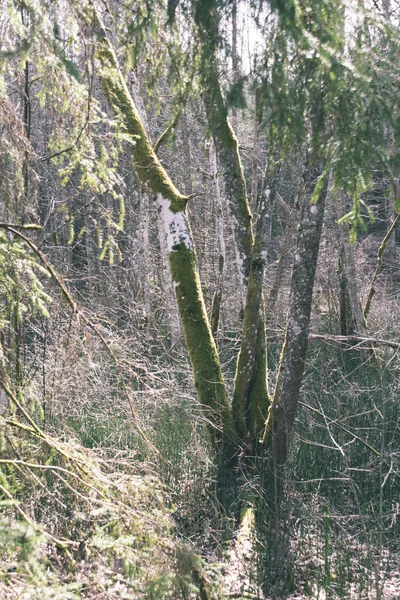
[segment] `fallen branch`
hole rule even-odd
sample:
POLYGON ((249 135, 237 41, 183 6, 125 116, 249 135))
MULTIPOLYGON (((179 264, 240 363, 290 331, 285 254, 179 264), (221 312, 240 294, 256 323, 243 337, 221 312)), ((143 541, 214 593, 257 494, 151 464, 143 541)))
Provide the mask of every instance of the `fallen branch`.
POLYGON ((364 346, 367 344, 373 347, 374 346, 378 345, 390 347, 397 350, 400 349, 400 343, 394 341, 377 338, 373 337, 357 336, 356 335, 350 336, 328 335, 324 335, 309 333, 309 340, 315 339, 319 339, 333 342, 343 344, 348 344, 352 350, 355 349, 354 343, 360 346, 364 346))

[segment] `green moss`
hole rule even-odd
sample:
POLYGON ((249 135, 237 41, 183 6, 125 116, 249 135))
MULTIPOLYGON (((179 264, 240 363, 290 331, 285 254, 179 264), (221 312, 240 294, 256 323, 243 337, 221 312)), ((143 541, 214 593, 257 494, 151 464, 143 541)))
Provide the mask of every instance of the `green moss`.
POLYGON ((101 22, 97 18, 97 38, 99 43, 96 48, 96 56, 101 65, 100 73, 104 92, 113 109, 120 114, 122 123, 128 134, 132 136, 132 150, 137 174, 140 180, 148 186, 153 193, 160 194, 171 201, 170 209, 174 212, 178 212, 186 208, 187 198, 177 190, 159 161, 148 138, 140 118, 118 65, 117 59, 101 22))
POLYGON ((247 439, 249 432, 252 439, 256 440, 263 427, 269 403, 267 384, 267 376, 264 321, 260 316, 262 305, 262 274, 263 266, 257 262, 253 262, 249 280, 242 332, 242 342, 237 365, 232 406, 234 421, 240 439, 247 439))
MULTIPOLYGON (((176 296, 194 376, 194 381, 199 399, 205 410, 211 436, 215 446, 228 437, 232 437, 231 411, 214 341, 210 329, 203 300, 195 262, 195 254, 183 244, 176 244, 169 256, 172 278, 176 285, 176 296)), ((160 163, 151 145, 118 65, 116 56, 109 42, 104 27, 95 13, 97 41, 96 56, 101 64, 101 78, 104 91, 113 109, 121 115, 121 121, 128 134, 132 136, 135 169, 141 181, 149 186, 151 191, 170 201, 170 210, 176 213, 186 209, 187 198, 179 192, 160 163)))
POLYGON ((250 259, 253 243, 251 224, 252 216, 250 210, 247 196, 246 183, 239 153, 239 144, 228 118, 228 111, 222 93, 218 77, 218 71, 215 56, 209 59, 208 66, 203 79, 203 85, 207 92, 205 96, 205 105, 209 126, 216 145, 217 152, 225 187, 225 192, 228 200, 230 212, 235 218, 235 241, 243 261, 242 275, 246 284, 250 268, 250 259))
POLYGON ((232 437, 231 411, 221 370, 216 347, 212 335, 205 308, 195 262, 195 254, 183 244, 176 244, 169 256, 172 278, 174 282, 178 306, 181 317, 186 342, 193 371, 195 385, 199 400, 206 410, 206 415, 210 422, 210 433, 214 443, 219 443, 220 437, 218 430, 223 429, 227 437, 232 437))
POLYGON ((256 346, 256 366, 248 394, 248 399, 247 424, 251 439, 258 442, 260 435, 263 431, 270 404, 270 399, 268 389, 268 374, 267 365, 266 346, 265 323, 263 318, 260 318, 258 324, 258 330, 256 346))

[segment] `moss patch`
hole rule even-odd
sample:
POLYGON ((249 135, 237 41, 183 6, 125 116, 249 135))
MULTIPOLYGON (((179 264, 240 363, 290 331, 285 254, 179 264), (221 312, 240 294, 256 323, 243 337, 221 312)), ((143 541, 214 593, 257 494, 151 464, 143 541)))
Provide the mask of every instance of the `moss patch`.
POLYGON ((195 254, 183 244, 176 244, 169 256, 172 278, 174 282, 178 306, 182 321, 187 346, 194 376, 194 381, 199 400, 205 409, 207 418, 211 421, 209 428, 213 441, 218 443, 220 435, 218 429, 223 429, 228 436, 232 435, 231 418, 231 411, 221 370, 215 343, 212 336, 206 312, 195 262, 195 254))

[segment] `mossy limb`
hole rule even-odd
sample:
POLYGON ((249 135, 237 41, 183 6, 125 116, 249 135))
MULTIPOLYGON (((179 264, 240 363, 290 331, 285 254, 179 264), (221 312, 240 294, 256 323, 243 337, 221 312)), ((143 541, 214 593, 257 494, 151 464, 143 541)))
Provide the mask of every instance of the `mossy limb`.
POLYGON ((118 64, 118 61, 113 48, 109 41, 104 27, 95 9, 93 9, 93 19, 97 41, 95 55, 99 63, 99 71, 104 92, 112 107, 121 117, 122 124, 126 131, 132 138, 132 151, 137 175, 142 182, 148 185, 152 192, 159 194, 171 201, 171 210, 178 212, 184 209, 188 199, 178 191, 159 161, 152 147, 118 64))
POLYGON ((216 347, 211 332, 201 291, 195 260, 195 254, 182 243, 175 245, 169 256, 172 278, 174 283, 179 311, 181 316, 185 338, 193 371, 195 387, 200 401, 204 408, 208 419, 211 438, 218 446, 222 438, 221 430, 227 438, 232 437, 231 411, 221 370, 216 347))

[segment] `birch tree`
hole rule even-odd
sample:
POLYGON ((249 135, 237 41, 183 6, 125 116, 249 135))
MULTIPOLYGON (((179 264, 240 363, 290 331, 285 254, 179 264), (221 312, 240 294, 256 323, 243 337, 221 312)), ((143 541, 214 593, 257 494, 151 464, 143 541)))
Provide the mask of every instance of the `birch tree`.
POLYGON ((132 138, 134 163, 139 178, 156 196, 156 209, 164 224, 170 270, 188 350, 192 366, 195 386, 200 402, 204 408, 208 419, 211 439, 218 449, 223 441, 228 440, 233 436, 228 398, 206 312, 196 265, 196 256, 187 216, 186 207, 188 198, 179 192, 160 163, 150 143, 136 107, 130 94, 119 66, 118 61, 97 9, 93 5, 89 13, 78 8, 80 17, 91 27, 96 40, 95 55, 99 64, 99 71, 104 91, 111 105, 123 121, 127 132, 132 138))

